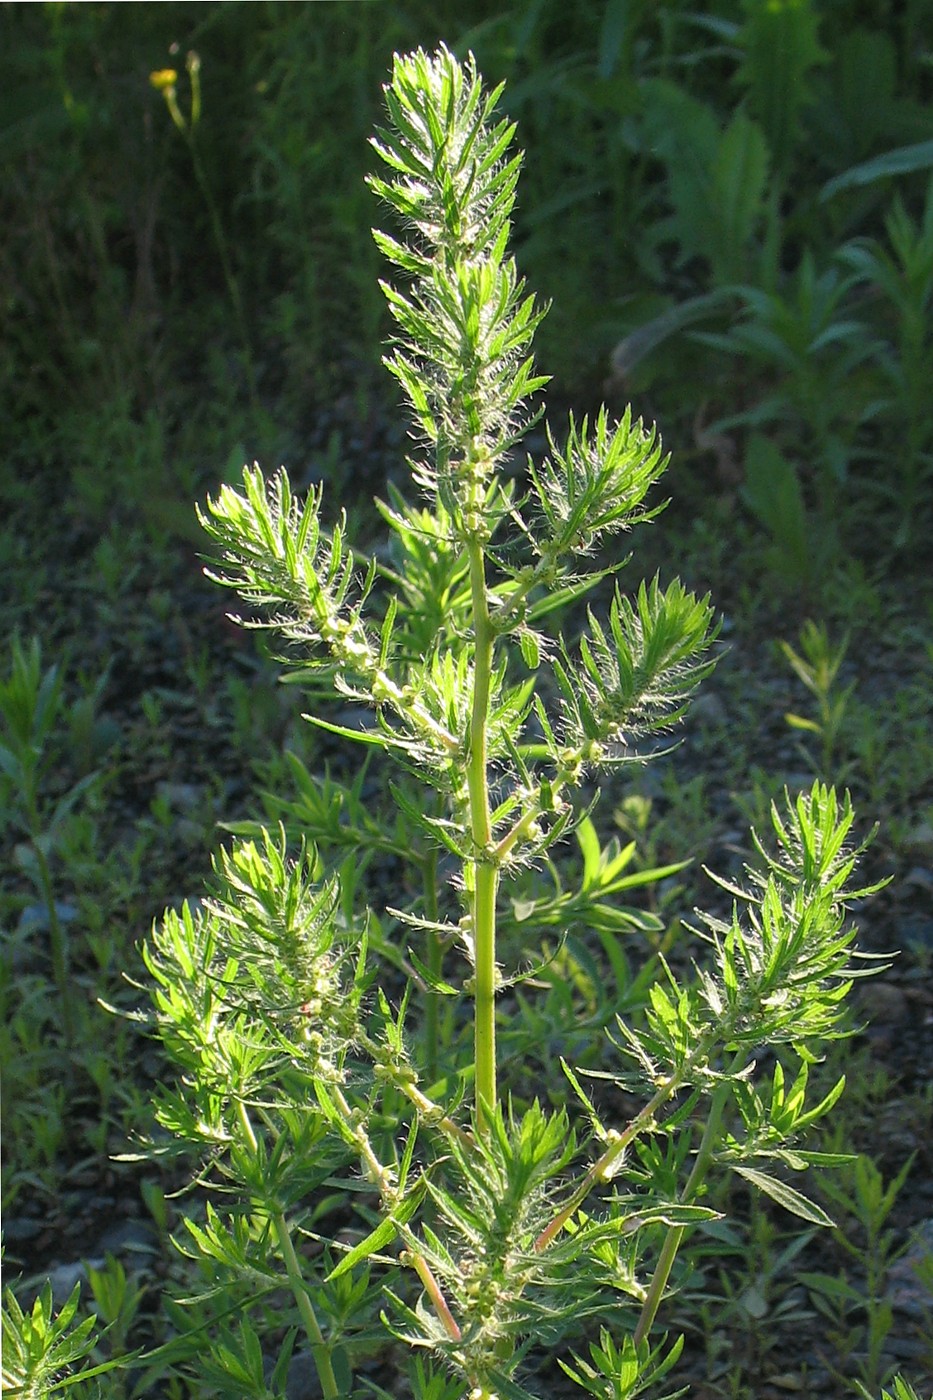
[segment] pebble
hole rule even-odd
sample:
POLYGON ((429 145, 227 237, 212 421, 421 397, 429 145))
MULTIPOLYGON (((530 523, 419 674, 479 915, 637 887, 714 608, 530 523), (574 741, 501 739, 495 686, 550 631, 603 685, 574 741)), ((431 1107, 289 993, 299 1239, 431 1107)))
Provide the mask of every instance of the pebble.
POLYGON ((914 915, 898 921, 898 929, 899 941, 903 946, 916 950, 933 950, 933 919, 922 915, 914 915))
POLYGON ((896 1362, 922 1360, 928 1353, 928 1345, 923 1341, 915 1338, 897 1337, 890 1337, 885 1341, 884 1355, 896 1362))
POLYGON ((26 1243, 36 1238, 41 1234, 44 1227, 41 1222, 30 1218, 21 1218, 4 1221, 3 1233, 5 1246, 12 1247, 26 1243))
POLYGON ((933 823, 925 821, 920 823, 909 832, 903 842, 904 849, 909 853, 912 858, 925 862, 933 860, 933 823))
POLYGON ((322 1393, 315 1365, 310 1353, 298 1351, 293 1357, 290 1364, 286 1386, 287 1400, 320 1400, 322 1393))
POLYGON ((153 1224, 145 1220, 135 1219, 127 1219, 117 1222, 104 1231, 96 1245, 97 1252, 117 1256, 150 1255, 159 1252, 159 1240, 158 1233, 153 1224))
POLYGON ((156 784, 156 793, 173 811, 188 812, 194 809, 202 800, 204 792, 204 785, 182 782, 161 781, 156 784))
POLYGON ((929 1321, 933 1307, 930 1292, 917 1276, 916 1267, 922 1262, 933 1258, 933 1217, 921 1223, 914 1233, 912 1240, 905 1253, 892 1264, 888 1272, 888 1285, 886 1297, 895 1310, 919 1321, 929 1321))
MULTIPOLYGON (((20 934, 27 935, 35 931, 47 931, 49 927, 49 908, 44 902, 29 905, 22 909, 18 922, 17 930, 20 934)), ((77 919, 78 911, 75 905, 61 901, 55 901, 55 909, 60 923, 67 925, 77 919)))
POLYGON ((903 884, 917 887, 933 894, 933 871, 918 864, 909 869, 903 879, 903 884))
POLYGON ((700 694, 692 703, 690 710, 690 718, 699 727, 712 729, 724 727, 728 720, 728 712, 724 703, 714 692, 700 694))
MULTIPOLYGON (((295 1351, 290 1361, 285 1392, 286 1400, 321 1400, 322 1393, 316 1367, 310 1352, 304 1351, 295 1351)), ((266 1357, 264 1369, 269 1377, 274 1367, 275 1358, 266 1357)))
POLYGON ((84 1261, 61 1264, 50 1270, 48 1277, 56 1310, 63 1306, 70 1296, 76 1284, 80 1283, 83 1287, 88 1281, 87 1265, 99 1270, 105 1268, 105 1258, 96 1256, 84 1261))
POLYGON ((858 998, 859 1014, 867 1019, 870 1025, 885 1025, 904 1024, 909 1018, 909 1003, 903 991, 890 982, 878 980, 863 983, 859 989, 858 998))
POLYGON ((781 785, 790 794, 791 798, 802 792, 809 793, 813 786, 815 775, 811 770, 789 770, 782 776, 781 785))

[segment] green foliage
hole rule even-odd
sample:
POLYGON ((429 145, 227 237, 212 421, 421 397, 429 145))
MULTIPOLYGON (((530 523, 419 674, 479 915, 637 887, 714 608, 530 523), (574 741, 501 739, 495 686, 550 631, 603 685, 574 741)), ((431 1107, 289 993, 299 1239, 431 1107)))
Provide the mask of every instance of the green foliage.
POLYGON ((46 1284, 29 1311, 24 1312, 9 1289, 5 1291, 2 1315, 3 1327, 3 1391, 20 1400, 41 1400, 66 1390, 80 1397, 99 1397, 102 1393, 98 1386, 89 1384, 91 1378, 111 1369, 109 1365, 90 1367, 82 1364, 90 1357, 97 1340, 93 1316, 77 1321, 80 1285, 76 1286, 66 1303, 55 1314, 50 1286, 46 1284))
POLYGON ((821 753, 819 771, 825 780, 830 780, 838 753, 838 747, 849 701, 855 687, 854 682, 837 689, 836 680, 848 650, 849 638, 844 636, 836 647, 831 646, 825 626, 808 619, 800 632, 800 653, 787 642, 780 642, 780 649, 795 673, 817 702, 817 717, 813 719, 793 712, 785 715, 787 722, 795 729, 815 734, 820 739, 821 753))
MULTIPOLYGON (((345 1050, 353 1112, 370 1113, 381 1164, 394 1162, 393 1124, 420 1122, 411 1170, 445 1186, 446 1119, 466 1129, 473 1090, 470 790, 464 774, 471 665, 433 662, 473 637, 472 573, 454 508, 389 487, 369 594, 356 578, 362 534, 346 470, 384 447, 368 367, 390 317, 375 285, 381 254, 367 232, 366 145, 387 53, 448 34, 457 53, 471 44, 530 148, 511 237, 529 285, 555 297, 535 336, 560 385, 582 381, 590 416, 528 439, 527 473, 511 446, 496 468, 502 494, 478 512, 494 528, 486 552, 498 719, 489 731, 491 818, 504 860, 496 901, 499 960, 493 971, 500 1073, 519 1119, 543 1081, 560 1105, 559 1055, 578 1071, 616 1066, 599 1032, 619 1015, 641 1030, 648 989, 681 932, 682 852, 700 853, 725 820, 688 758, 621 800, 632 843, 603 842, 585 811, 610 762, 641 757, 637 704, 575 786, 581 733, 623 710, 643 657, 638 590, 619 596, 622 670, 602 578, 621 545, 613 530, 654 514, 646 496, 666 465, 657 436, 629 410, 595 411, 590 390, 611 345, 626 335, 619 378, 665 422, 665 441, 717 447, 716 480, 702 459, 684 486, 696 554, 677 552, 677 567, 704 592, 719 569, 753 607, 775 594, 850 636, 860 684, 815 768, 853 782, 858 802, 884 815, 889 849, 915 866, 925 835, 929 692, 920 619, 902 627, 898 654, 877 669, 876 628, 893 594, 878 584, 892 552, 923 545, 929 521, 929 130, 921 5, 691 7, 686 0, 436 8, 414 3, 401 12, 370 7, 6 7, 4 119, 1 380, 10 415, 3 493, 15 504, 42 488, 75 538, 44 537, 42 563, 19 527, 2 541, 14 626, 43 630, 37 689, 75 612, 87 669, 119 633, 117 691, 136 670, 147 678, 141 718, 114 706, 135 760, 178 773, 195 702, 209 718, 208 764, 231 709, 243 768, 264 743, 267 824, 226 822, 273 871, 304 847, 303 890, 335 940, 306 974, 330 996, 356 995, 357 937, 369 935, 359 1021, 374 1044, 345 1050), (275 565, 300 627, 350 623, 344 639, 380 651, 387 687, 413 685, 415 725, 330 643, 281 636, 318 724, 368 743, 354 776, 327 771, 319 748, 289 730, 286 757, 268 757, 291 713, 247 662, 222 685, 175 621, 163 571, 180 572, 159 526, 197 540, 187 501, 250 458, 295 461, 290 508, 301 515, 298 482, 325 480, 310 528, 320 531, 311 577, 275 565), (54 568, 106 514, 94 585, 54 568), (145 75, 197 52, 202 61, 175 83, 179 124, 145 75), (768 538, 733 563, 751 528, 731 519, 734 485, 768 538), (361 725, 323 700, 336 674, 360 707, 361 725), (332 613, 301 614, 319 586, 331 606, 344 569, 348 589, 332 613), (562 613, 587 592, 595 621, 582 627, 562 613), (149 631, 162 649, 157 682, 144 655, 149 631), (182 645, 178 681, 165 682, 163 661, 182 645), (461 740, 456 762, 427 720, 461 740), (387 1014, 364 983, 377 975, 391 1006, 387 1014), (396 1003, 414 968, 405 1017, 396 1003), (382 764, 385 742, 404 766, 382 764)), ((0 913, 5 1202, 34 1189, 64 1200, 62 1173, 90 1150, 101 1162, 131 1051, 125 1026, 95 1020, 94 998, 122 1001, 108 984, 156 891, 186 888, 208 820, 229 815, 220 765, 192 822, 160 788, 137 832, 126 831, 126 753, 67 804, 112 743, 97 717, 102 683, 58 662, 57 714, 46 735, 0 776, 9 856, 0 913), (67 953, 69 1000, 44 966, 56 917, 67 953), (62 1080, 63 1007, 75 1009, 74 1082, 62 1080), (35 841, 21 800, 34 778, 38 809, 35 841), (47 848, 51 883, 41 884, 37 848, 47 848)), ((283 1199, 341 1394, 356 1353, 341 1337, 373 1318, 397 1231, 365 1189, 336 1115, 321 1152, 347 1148, 348 1171, 309 1192, 309 1214, 283 1199), (379 1228, 372 1266, 326 1276, 379 1228), (347 1250, 316 1267, 320 1236, 347 1250)), ((250 995, 206 982, 229 1040, 246 1035, 256 1060, 229 1060, 264 1113, 263 1086, 287 1107, 291 1042, 311 1033, 292 962, 272 953, 239 893, 229 901, 229 947, 250 995), (259 1052, 278 1033, 282 1064, 259 1052)), ((184 1342, 152 1367, 167 1395, 179 1396, 211 1336, 215 1390, 245 1393, 258 1335, 279 1386, 303 1304, 273 1292, 235 1329, 218 1316, 239 1256, 232 1246, 210 1278, 216 1294, 170 1316, 184 1342)), ((790 1050, 774 1071, 733 1087, 718 1151, 723 1166, 755 1142, 754 1183, 799 1206, 797 1166, 777 1157, 785 1100, 806 1092, 790 1050)), ((743 676, 721 740, 736 787, 756 786, 755 821, 780 783, 755 766, 762 715, 743 676)), ((608 1395, 626 1365, 643 1369, 627 1315, 606 1309, 607 1333, 569 1364, 608 1395)), ((243 1163, 229 1164, 226 1141, 200 1142, 211 1198, 229 1234, 243 1163)), ((863 1266, 853 1261, 838 1345, 865 1342, 863 1266)), ((320 1140, 314 1099, 302 1134, 270 1107, 265 1150, 320 1140)), ((415 1395, 461 1397, 441 1358, 410 1369, 415 1395)), ((446 287, 446 383, 458 374, 456 333, 471 309, 446 287)), ((255 1264, 287 1252, 262 1218, 240 1254, 255 1264)), ((659 1225, 615 1269, 646 1277, 660 1249, 659 1225)), ((413 458, 457 498, 418 417, 413 458)), ((185 1268, 204 1270, 205 1220, 195 1212, 185 1268)), ((267 628, 286 609, 274 593, 245 601, 267 628)), ((342 1039, 326 1016, 316 1063, 340 1058, 342 1039)), ((269 892, 253 866, 237 869, 255 912, 269 892)), ((812 725, 834 717, 839 681, 815 696, 812 725)), ((255 475, 285 555, 291 530, 274 521, 276 485, 255 475)), ((418 1271, 394 1271, 396 1292, 415 1310, 418 1271)), ((690 1015, 698 1014, 679 947, 671 961, 690 1015)), ((242 1122, 209 1112, 246 1154, 242 1122)), ((114 1277, 97 1301, 106 1320, 120 1286, 114 1277)), ((429 418, 447 432, 443 387, 429 418)), ((700 1131, 678 1148, 687 1169, 700 1131)), ((394 292, 414 305, 403 269, 394 292)))
MULTIPOLYGON (((849 379, 848 343, 805 348, 820 395, 800 395, 801 365, 787 382, 780 361, 745 363, 739 337, 723 362, 698 353, 680 332, 698 315, 721 331, 740 287, 789 303, 805 253, 822 278, 849 243, 871 243, 898 201, 915 220, 931 162, 917 6, 893 13, 793 0, 715 6, 701 14, 681 0, 626 5, 586 0, 570 16, 549 0, 529 7, 413 5, 385 16, 366 6, 235 10, 212 4, 126 15, 114 8, 9 11, 4 20, 11 55, 4 188, 10 244, 3 360, 5 396, 23 412, 14 453, 29 467, 67 457, 75 503, 83 514, 140 509, 183 533, 179 504, 245 440, 280 458, 320 422, 314 453, 371 430, 373 387, 367 370, 386 325, 375 284, 379 255, 367 236, 363 179, 377 83, 388 51, 435 43, 439 29, 475 49, 487 72, 509 80, 505 101, 532 146, 516 229, 530 286, 552 285, 556 304, 540 336, 562 382, 594 383, 609 348, 634 328, 662 330, 670 354, 643 362, 640 378, 672 396, 664 415, 676 425, 704 401, 725 422, 770 399, 769 421, 809 438, 807 457, 792 456, 803 489, 854 474, 860 492, 897 480, 884 510, 895 518, 889 545, 899 550, 921 538, 915 509, 927 510, 930 417, 895 323, 912 317, 862 296, 870 283, 848 284, 840 319, 866 322, 870 368, 849 379), (115 503, 96 464, 120 460, 122 489, 115 503), (898 400, 894 382, 907 376, 915 412, 898 400), (271 403, 284 406, 288 434, 272 422, 271 403), (334 386, 354 384, 335 404, 334 386)), ((855 521, 846 538, 860 548, 855 521)))
MULTIPOLYGON (((898 1376, 894 1378, 892 1391, 885 1390, 881 1391, 881 1400, 920 1400, 919 1393, 907 1382, 898 1376)), ((871 1393, 862 1388, 862 1395, 867 1396, 871 1393)))
POLYGON ((834 1276, 822 1273, 804 1273, 802 1279, 839 1343, 839 1355, 852 1358, 862 1383, 873 1391, 890 1379, 891 1371, 883 1368, 882 1353, 893 1326, 893 1309, 885 1294, 888 1269, 897 1256, 893 1235, 884 1226, 909 1173, 912 1159, 908 1159, 895 1177, 886 1184, 880 1170, 870 1158, 861 1155, 848 1165, 838 1182, 824 1182, 824 1195, 849 1224, 857 1222, 857 1233, 838 1229, 833 1233, 845 1255, 867 1272, 864 1294, 850 1282, 846 1269, 834 1276))
POLYGON ((0 1005, 3 1011, 0 1050, 4 1087, 4 1206, 39 1183, 54 1192, 63 1158, 75 1150, 103 1153, 120 1106, 119 1065, 128 1052, 129 1029, 107 1018, 94 1001, 99 996, 121 997, 113 982, 125 963, 125 950, 111 925, 115 909, 125 908, 138 890, 143 847, 141 838, 118 853, 102 851, 101 815, 106 782, 99 765, 113 750, 116 727, 98 712, 109 675, 66 677, 60 665, 44 667, 37 637, 25 645, 15 635, 11 644, 9 673, 0 681, 0 834, 7 836, 0 904, 0 1005))
MULTIPOLYGON (((652 1350, 643 1342, 639 1347, 627 1336, 618 1347, 609 1332, 603 1328, 598 1345, 591 1344, 589 1363, 575 1356, 575 1369, 561 1361, 562 1370, 587 1393, 602 1400, 628 1400, 655 1386, 676 1364, 682 1349, 681 1338, 664 1354, 661 1346, 652 1350)), ((663 1400, 674 1400, 687 1391, 667 1392, 663 1400)))
POLYGON ((798 467, 787 458, 770 438, 757 432, 750 435, 745 454, 745 481, 742 493, 743 500, 770 536, 772 543, 764 558, 785 587, 802 590, 807 596, 812 592, 819 570, 820 554, 815 523, 805 503, 798 467))
POLYGON ((819 12, 811 0, 744 0, 745 19, 736 37, 743 54, 743 60, 736 76, 739 83, 748 88, 751 113, 760 123, 778 172, 785 179, 801 134, 802 110, 814 101, 813 70, 827 61, 829 56, 819 42, 819 12))
MULTIPOLYGON (((478 1400, 530 1397, 520 1377, 532 1341, 559 1353, 582 1317, 612 1325, 563 1371, 593 1396, 633 1396, 668 1372, 680 1352, 648 1343, 685 1233, 716 1214, 700 1200, 717 1161, 812 1224, 830 1220, 781 1174, 838 1159, 800 1148, 797 1137, 832 1108, 843 1084, 809 1104, 807 1066, 820 1044, 849 1033, 844 997, 862 969, 845 916, 859 851, 851 850, 852 804, 821 784, 771 810, 771 842, 754 838, 758 861, 729 891, 732 917, 702 916, 709 959, 687 978, 665 962, 643 985, 644 1013, 616 1018, 615 1069, 588 1072, 636 1095, 642 1107, 617 1127, 582 1086, 584 1070, 564 1065, 590 1130, 582 1147, 566 1110, 502 1098, 498 1007, 511 979, 499 966, 500 898, 520 872, 540 864, 574 828, 584 864, 576 891, 556 873, 551 898, 514 899, 511 926, 567 934, 577 922, 616 935, 638 921, 614 897, 665 872, 624 873, 633 851, 602 846, 573 791, 679 721, 712 663, 713 609, 679 582, 641 584, 632 598, 615 585, 603 620, 595 604, 576 643, 553 628, 554 616, 622 566, 592 558, 611 536, 655 512, 644 500, 666 464, 656 433, 631 418, 570 421, 564 448, 549 428, 545 461, 530 461, 525 495, 505 471, 510 450, 536 416, 530 401, 544 383, 530 356, 540 316, 507 251, 520 161, 474 66, 444 49, 395 57, 386 125, 373 144, 390 174, 370 184, 405 222, 405 238, 376 234, 404 282, 383 288, 398 331, 387 364, 406 396, 417 436, 411 471, 420 507, 396 491, 382 515, 394 535, 391 565, 358 573, 344 518, 325 529, 322 488, 297 501, 284 468, 269 482, 247 467, 241 491, 226 484, 200 516, 218 558, 212 574, 254 610, 248 621, 283 637, 293 681, 325 680, 369 712, 360 728, 314 715, 315 723, 401 765, 396 815, 383 824, 366 809, 360 784, 316 783, 298 758, 289 760, 299 797, 269 804, 305 830, 297 858, 264 828, 219 856, 209 898, 165 914, 146 949, 156 1027, 180 1074, 158 1097, 163 1153, 197 1152, 204 1184, 224 1192, 223 1213, 209 1200, 203 1223, 189 1217, 181 1251, 200 1265, 202 1286, 175 1307, 180 1336, 162 1352, 162 1364, 204 1377, 222 1393, 265 1394, 259 1321, 285 1329, 276 1372, 283 1379, 297 1327, 304 1331, 327 1400, 352 1390, 353 1345, 372 1334, 380 1296, 391 1328, 478 1400), (412 970, 432 993, 458 999, 474 1038, 429 1036, 424 1057, 408 1026, 412 970), (422 888, 368 911, 361 856, 398 854, 422 888), (307 1260, 301 1241, 331 1233, 332 1193, 358 1202, 353 1244, 337 1237, 307 1260), (383 929, 388 918, 432 934, 428 962, 393 955, 383 929), (370 962, 367 933, 410 982, 395 1005, 370 962), (767 1085, 754 1072, 762 1043, 779 1053, 767 1085), (441 976, 444 945, 452 945, 467 968, 441 976), (214 1339, 206 1364, 192 1340, 203 1327, 214 1339)), ((425 1393, 445 1392, 440 1376, 420 1374, 425 1393)))
POLYGON ((66 1044, 69 1049, 75 1032, 74 991, 70 978, 67 936, 55 897, 50 863, 71 814, 83 795, 99 783, 97 773, 86 774, 47 812, 42 788, 48 776, 52 735, 62 720, 62 686, 57 666, 42 671, 40 643, 34 637, 27 652, 16 637, 12 642, 10 678, 0 685, 0 718, 4 742, 0 747, 0 763, 5 801, 4 808, 32 843, 26 869, 43 903, 49 938, 51 962, 66 1044))

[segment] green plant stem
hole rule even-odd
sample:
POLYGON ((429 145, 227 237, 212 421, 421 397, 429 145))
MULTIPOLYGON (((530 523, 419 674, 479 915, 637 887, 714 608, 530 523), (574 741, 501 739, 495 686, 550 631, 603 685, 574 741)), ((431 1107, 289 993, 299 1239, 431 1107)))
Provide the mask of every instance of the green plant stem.
POLYGON ((417 1274, 434 1309, 450 1340, 459 1342, 462 1336, 460 1328, 452 1314, 441 1289, 428 1264, 423 1256, 413 1251, 406 1251, 403 1257, 405 1262, 409 1262, 417 1274))
MULTIPOLYGON (((636 1346, 645 1340, 653 1325, 678 1251, 686 1232, 687 1226, 669 1226, 658 1260, 635 1330, 634 1339, 636 1346)), ((719 1133, 723 1112, 731 1093, 731 1082, 725 1081, 714 1090, 704 1132, 689 1176, 680 1197, 681 1204, 688 1204, 693 1200, 705 1177, 719 1133)))
MULTIPOLYGON (((343 1114, 366 1174, 378 1189, 384 1210, 389 1214, 399 1201, 394 1173, 378 1159, 364 1128, 354 1117, 351 1107, 342 1091, 336 1085, 333 1090, 334 1102, 343 1114)), ((409 1248, 401 1252, 398 1261, 414 1269, 437 1316, 451 1341, 460 1341, 462 1334, 440 1286, 424 1256, 417 1249, 409 1248)))
MULTIPOLYGON (((719 1031, 715 1026, 698 1042, 679 1075, 673 1075, 658 1087, 657 1091, 621 1132, 611 1133, 605 1150, 583 1176, 566 1203, 535 1240, 535 1252, 542 1252, 585 1201, 591 1190, 611 1179, 627 1147, 652 1121, 657 1113, 690 1078, 693 1068, 707 1057, 709 1050, 719 1031)), ((703 1168, 704 1172, 714 1139, 708 1125, 698 1155, 698 1161, 706 1143, 706 1152, 703 1168)), ((741 1054, 736 1057, 736 1064, 740 1065, 743 1058, 741 1054)), ((692 1172, 686 1188, 690 1188, 694 1177, 692 1172)), ((709 1122, 713 1122, 712 1113, 709 1122)))
POLYGON ((426 1122, 435 1126, 448 1136, 455 1138, 466 1146, 474 1146, 474 1137, 468 1130, 464 1129, 446 1114, 440 1106, 434 1103, 413 1084, 401 1082, 397 1087, 419 1111, 426 1122))
MULTIPOLYGON (((428 1080, 432 1084, 437 1080, 439 1061, 439 996, 433 988, 428 987, 425 1002, 425 1070, 428 1080)), ((432 846, 426 854, 422 862, 422 877, 425 896, 425 916, 429 921, 436 922, 438 917, 437 879, 437 850, 432 846)), ((443 947, 439 933, 434 929, 427 931, 426 942, 427 965, 433 979, 440 981, 443 969, 443 947)))
POLYGON ((495 1002, 496 970, 496 902, 498 870, 492 851, 492 829, 488 782, 488 718, 494 645, 494 635, 489 612, 483 549, 476 537, 468 541, 474 632, 474 674, 468 776, 472 840, 474 851, 473 928, 475 967, 474 1041, 475 1047, 475 1093, 478 1130, 484 1131, 497 1107, 495 1002))
POLYGON ((312 1347, 312 1352, 321 1385, 324 1400, 339 1400, 340 1394, 327 1345, 308 1294, 286 1220, 281 1211, 273 1214, 273 1222, 292 1292, 312 1347))
POLYGON ((331 1088, 332 1097, 350 1131, 353 1144, 359 1153, 367 1175, 377 1188, 385 1206, 390 1209, 396 1202, 396 1198, 393 1194, 394 1174, 390 1168, 384 1165, 376 1155, 363 1125, 358 1120, 341 1089, 335 1083, 331 1088))
POLYGON ((583 1204, 592 1189, 610 1179, 627 1146, 652 1119, 657 1112, 674 1094, 681 1085, 682 1080, 673 1078, 666 1082, 630 1122, 622 1133, 613 1133, 605 1150, 586 1172, 566 1203, 536 1239, 534 1249, 539 1253, 544 1250, 583 1204))
MULTIPOLYGON (((286 1219, 282 1211, 271 1211, 271 1218, 291 1289, 309 1341, 321 1386, 323 1400, 340 1400, 340 1393, 327 1345, 308 1293, 286 1219)), ((254 1157, 258 1157, 258 1143, 245 1105, 240 1101, 237 1106, 237 1114, 247 1142, 254 1157)))
POLYGON ((260 408, 251 343, 247 328, 239 286, 230 260, 228 244, 218 209, 192 132, 183 128, 182 133, 189 148, 196 180, 206 204, 216 247, 233 309, 237 327, 244 354, 250 404, 255 413, 260 408))

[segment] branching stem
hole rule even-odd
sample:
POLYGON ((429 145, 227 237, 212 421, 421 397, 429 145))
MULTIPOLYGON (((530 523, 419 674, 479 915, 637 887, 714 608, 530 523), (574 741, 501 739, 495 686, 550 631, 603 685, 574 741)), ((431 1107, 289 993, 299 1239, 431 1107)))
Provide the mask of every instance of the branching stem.
MULTIPOLYGON (((626 1149, 635 1138, 648 1127, 657 1113, 690 1079, 692 1070, 706 1058, 716 1031, 712 1030, 702 1037, 679 1074, 671 1076, 660 1085, 656 1092, 621 1133, 615 1133, 602 1154, 583 1176, 567 1202, 535 1241, 535 1251, 540 1252, 546 1248, 582 1205, 592 1189, 610 1179, 626 1149)), ((703 1165, 705 1172, 714 1138, 707 1128, 697 1161, 703 1153, 703 1144, 707 1144, 703 1165)), ((685 1189, 692 1189, 699 1184, 700 1178, 695 1181, 692 1173, 685 1189)), ((720 1119, 716 1116, 716 1129, 720 1119)))
POLYGON ((339 1400, 340 1394, 328 1347, 322 1332, 307 1290, 285 1217, 281 1212, 276 1212, 272 1218, 289 1281, 305 1330, 310 1342, 324 1400, 339 1400))
MULTIPOLYGON (((648 1336, 653 1325, 678 1251, 686 1232, 687 1226, 677 1225, 668 1228, 651 1284, 643 1304, 634 1335, 636 1346, 648 1336)), ((713 1094, 703 1135, 690 1173, 681 1195, 681 1204, 689 1204, 696 1196, 706 1175, 719 1134, 723 1112, 732 1090, 731 1080, 726 1080, 718 1085, 713 1094)))
POLYGON ((427 1262, 423 1256, 413 1251, 407 1251, 407 1260, 418 1275, 428 1297, 449 1338, 453 1341, 461 1341, 461 1331, 448 1305, 441 1288, 427 1262))
POLYGON ((630 1122, 623 1132, 615 1134, 604 1151, 583 1176, 567 1202, 535 1241, 535 1252, 542 1252, 583 1204, 592 1189, 610 1179, 627 1146, 647 1127, 657 1112, 677 1091, 681 1084, 681 1079, 672 1078, 663 1084, 651 1099, 630 1122))
MULTIPOLYGON (((271 1219, 292 1293, 310 1343, 321 1386, 323 1400, 340 1400, 340 1394, 328 1347, 309 1296, 285 1216, 282 1211, 272 1211, 271 1219)), ((241 1099, 237 1104, 237 1115, 245 1138, 254 1157, 258 1155, 259 1145, 245 1105, 241 1099)))

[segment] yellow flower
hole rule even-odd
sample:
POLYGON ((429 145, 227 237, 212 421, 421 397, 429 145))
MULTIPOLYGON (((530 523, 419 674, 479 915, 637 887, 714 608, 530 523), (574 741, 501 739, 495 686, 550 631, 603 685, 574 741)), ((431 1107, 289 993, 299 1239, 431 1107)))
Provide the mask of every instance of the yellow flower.
POLYGON ((163 92, 175 86, 177 82, 177 70, 169 68, 150 72, 150 84, 159 91, 163 92))

